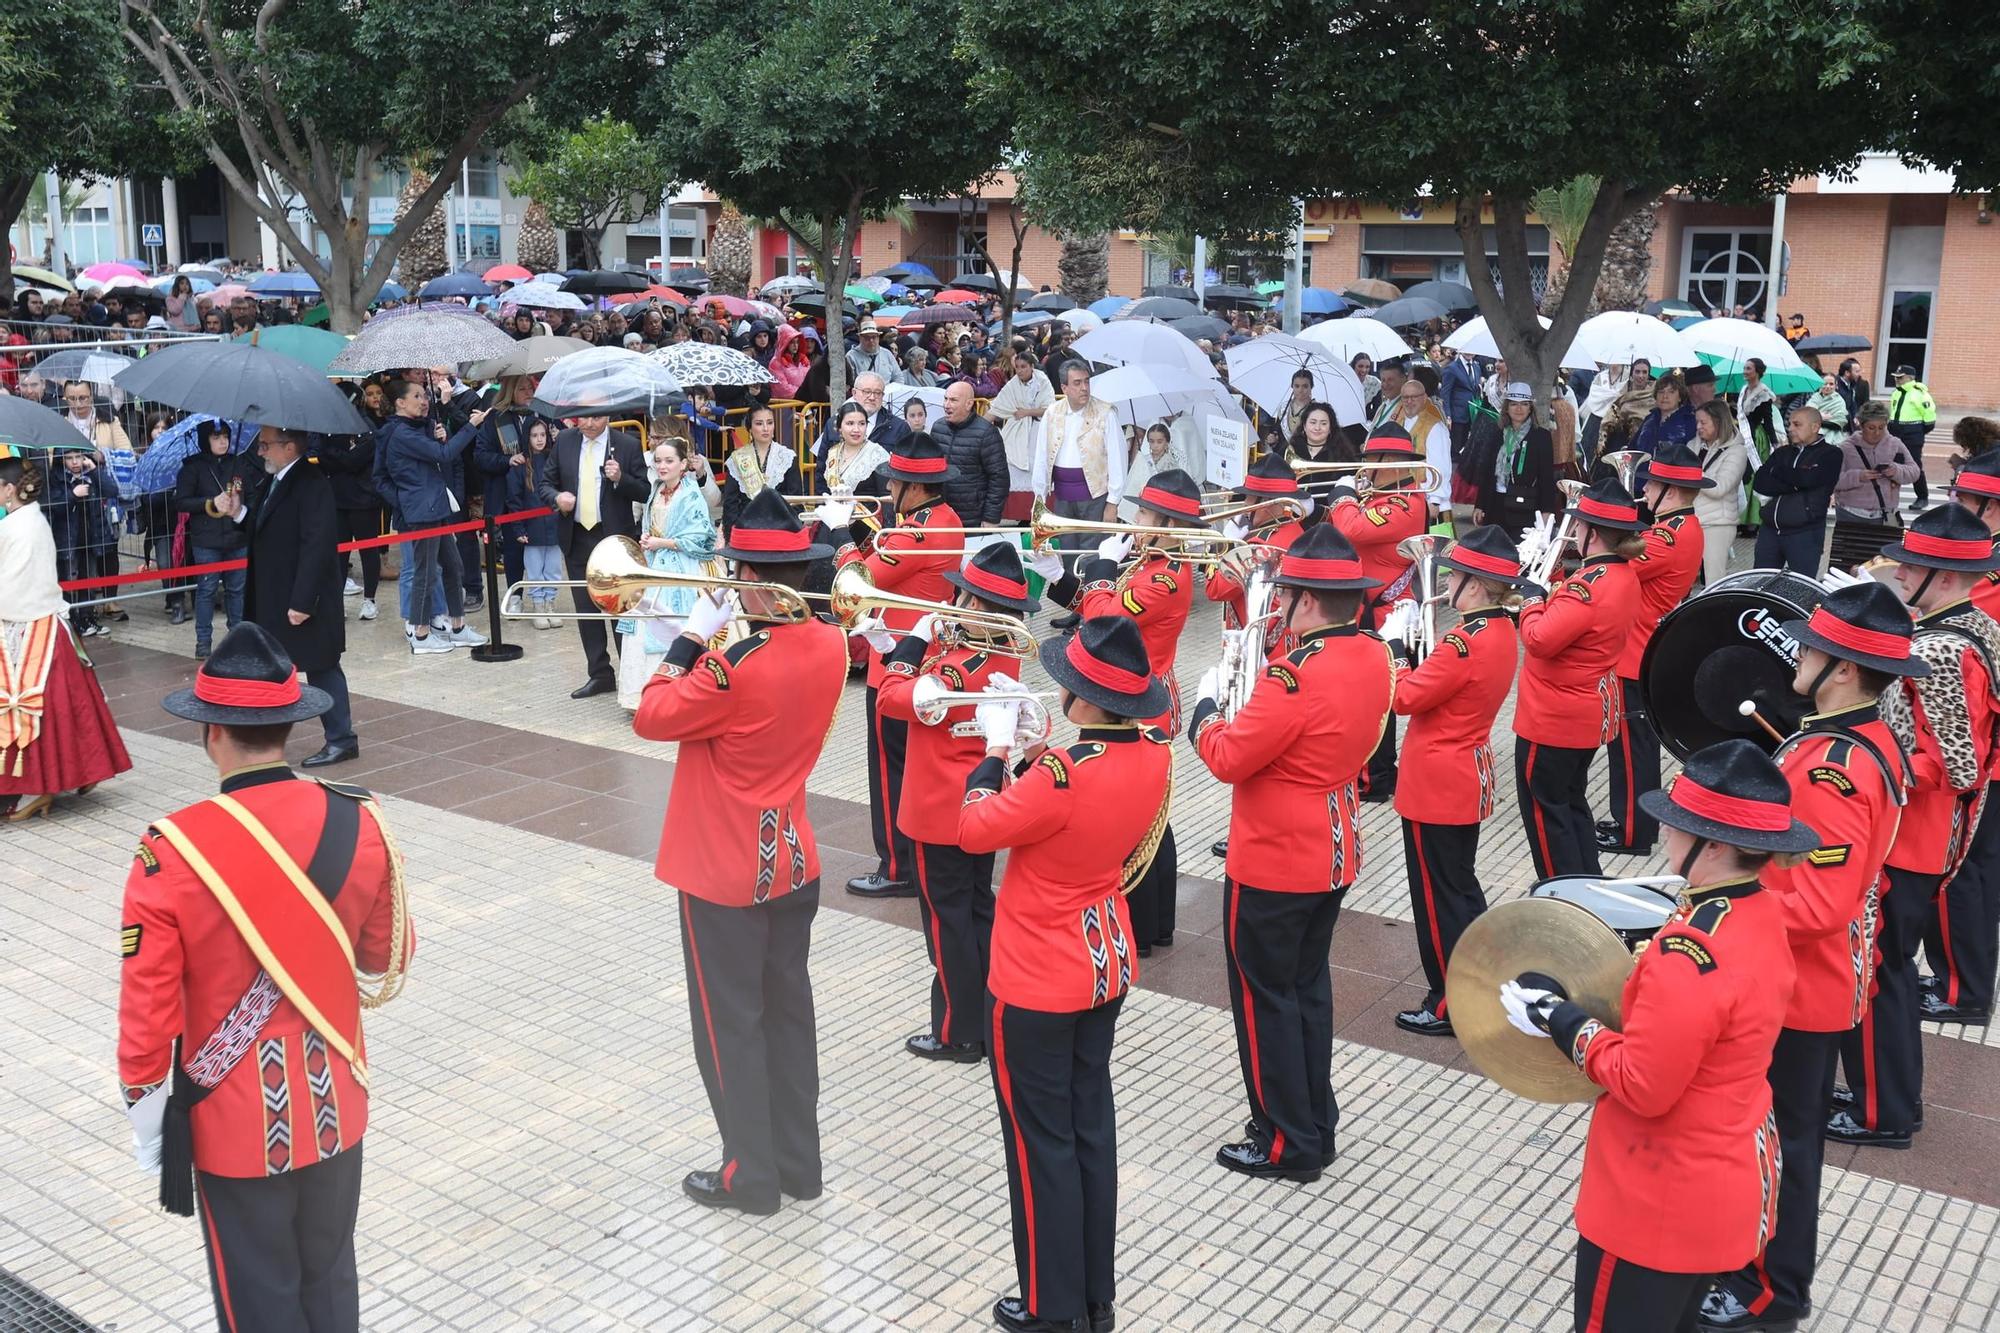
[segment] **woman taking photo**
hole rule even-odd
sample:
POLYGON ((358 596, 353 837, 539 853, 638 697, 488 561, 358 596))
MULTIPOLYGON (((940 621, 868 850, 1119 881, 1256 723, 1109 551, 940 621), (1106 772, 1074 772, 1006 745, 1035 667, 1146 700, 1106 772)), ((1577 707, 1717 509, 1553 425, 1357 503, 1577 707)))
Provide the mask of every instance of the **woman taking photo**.
POLYGON ((72 642, 58 581, 55 541, 38 502, 42 484, 40 468, 24 459, 0 459, 0 807, 12 823, 50 814, 56 794, 74 791, 81 796, 100 782, 132 766, 98 682, 72 642))
MULTIPOLYGON (((691 446, 684 440, 664 439, 654 444, 651 456, 655 482, 643 513, 639 543, 651 568, 668 573, 699 573, 714 555, 717 546, 716 533, 692 466, 691 446)), ((636 712, 646 684, 661 663, 697 593, 694 588, 658 588, 646 593, 631 616, 616 622, 621 642, 617 698, 628 711, 636 712)))
POLYGON ((1502 416, 1498 421, 1482 415, 1467 446, 1478 494, 1474 518, 1477 523, 1498 525, 1517 543, 1538 514, 1560 515, 1565 505, 1557 484, 1551 432, 1535 422, 1532 390, 1526 382, 1511 382, 1503 392, 1502 416))
POLYGON ((722 525, 725 536, 734 529, 738 517, 749 500, 768 486, 775 485, 780 494, 795 495, 803 493, 804 485, 794 449, 776 440, 777 420, 775 410, 768 406, 752 407, 746 419, 748 440, 730 452, 724 463, 725 475, 722 488, 722 525))
POLYGON ((1713 488, 1696 491, 1694 512, 1703 530, 1703 586, 1714 584, 1727 574, 1733 542, 1743 506, 1742 492, 1748 459, 1734 418, 1724 400, 1714 398, 1695 411, 1695 439, 1692 446, 1705 474, 1717 483, 1713 488))

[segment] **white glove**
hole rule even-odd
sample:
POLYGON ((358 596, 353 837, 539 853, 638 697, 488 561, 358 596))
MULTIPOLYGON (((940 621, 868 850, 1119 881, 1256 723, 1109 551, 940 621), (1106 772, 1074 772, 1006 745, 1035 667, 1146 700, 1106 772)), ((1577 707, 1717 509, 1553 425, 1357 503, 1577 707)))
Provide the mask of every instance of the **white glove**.
POLYGON ((1060 579, 1065 572, 1065 566, 1061 556, 1054 551, 1046 550, 1039 550, 1032 553, 1027 561, 1027 568, 1049 582, 1060 579))
POLYGON ((845 530, 851 523, 855 507, 851 502, 829 501, 820 503, 812 512, 812 519, 831 530, 845 530))
POLYGON ((888 632, 885 624, 879 616, 869 615, 858 622, 850 632, 851 635, 861 637, 873 651, 879 654, 890 652, 895 648, 897 640, 895 635, 888 632))
POLYGON ((696 598, 683 623, 683 632, 706 642, 731 622, 738 614, 733 594, 726 594, 720 598, 704 593, 696 598))
POLYGON ((1097 547, 1097 557, 1121 564, 1131 550, 1134 538, 1129 535, 1112 535, 1104 538, 1097 547))
POLYGON ((987 749, 1012 749, 1017 735, 1020 703, 1017 699, 1001 696, 976 706, 975 715, 987 749))
POLYGON ((1845 587, 1858 585, 1870 581, 1869 577, 1838 569, 1830 566, 1820 580, 1821 586, 1830 592, 1845 587))
POLYGON ((1515 1029, 1528 1036, 1545 1037, 1549 1035, 1545 1027, 1536 1022, 1538 1015, 1545 1024, 1548 1015, 1560 1001, 1560 997, 1547 990, 1525 987, 1510 979, 1499 987, 1499 995, 1508 1020, 1515 1029))
POLYGON ((168 1087, 164 1083, 125 1108, 132 1130, 132 1146, 135 1159, 142 1168, 156 1176, 160 1173, 164 1115, 169 1097, 168 1087))
POLYGON ((928 644, 934 640, 938 618, 936 613, 927 613, 919 619, 913 627, 907 631, 908 635, 928 644))
POLYGON ((1224 537, 1238 542, 1245 537, 1249 530, 1248 524, 1240 519, 1232 518, 1225 521, 1221 529, 1221 533, 1224 537))
POLYGON ((1405 645, 1412 644, 1419 621, 1419 608, 1413 599, 1404 598, 1396 600, 1386 618, 1379 635, 1386 640, 1401 640, 1405 645))
POLYGON ((1219 664, 1208 668, 1200 679, 1197 691, 1197 701, 1218 701, 1221 687, 1221 668, 1219 664))
POLYGON ((1300 517, 1301 521, 1311 516, 1319 507, 1319 499, 1314 493, 1302 490, 1295 497, 1303 506, 1300 517))
POLYGON ((996 672, 988 677, 985 692, 990 694, 1027 696, 1031 693, 1024 684, 1005 672, 996 672))

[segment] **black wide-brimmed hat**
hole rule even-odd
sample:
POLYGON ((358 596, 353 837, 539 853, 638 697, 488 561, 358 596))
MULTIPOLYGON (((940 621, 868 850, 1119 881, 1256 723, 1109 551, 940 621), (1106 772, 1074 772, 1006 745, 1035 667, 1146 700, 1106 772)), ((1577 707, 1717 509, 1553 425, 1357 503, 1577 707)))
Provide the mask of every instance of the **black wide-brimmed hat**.
POLYGON ((1930 665, 1910 653, 1914 624, 1907 608, 1885 584, 1872 579, 1833 590, 1807 618, 1782 622, 1781 628, 1800 644, 1887 674, 1913 677, 1930 675, 1930 665))
POLYGON ((1039 601, 1031 596, 1019 549, 1009 542, 996 540, 982 546, 962 568, 947 571, 944 576, 948 582, 989 604, 1025 614, 1038 609, 1039 601))
POLYGON ((1881 547, 1881 554, 1899 563, 1940 570, 1964 572, 1982 572, 2000 569, 2000 552, 1996 552, 1994 539, 1981 521, 1955 502, 1936 505, 1914 519, 1900 540, 1881 547))
POLYGON ((194 685, 167 694, 161 705, 171 714, 197 722, 241 726, 255 726, 291 723, 319 716, 332 708, 332 699, 325 691, 300 683, 295 666, 274 635, 257 624, 246 621, 226 633, 197 672, 194 685))
POLYGON ((1423 456, 1414 443, 1407 429, 1398 423, 1391 421, 1374 427, 1369 434, 1361 450, 1364 456, 1378 453, 1393 454, 1421 461, 1423 456))
POLYGON ((722 557, 756 565, 807 562, 831 557, 835 550, 831 545, 813 542, 798 513, 768 485, 749 501, 739 515, 727 541, 719 553, 722 557))
POLYGON ((2000 499, 2000 449, 1991 449, 1969 461, 1955 476, 1950 487, 1952 494, 1969 494, 1985 499, 2000 499))
POLYGON ((1299 494, 1300 486, 1284 452, 1274 449, 1261 457, 1246 470, 1242 485, 1233 492, 1237 498, 1248 501, 1259 500, 1266 501, 1299 494))
POLYGON ((876 475, 881 478, 936 487, 959 477, 959 471, 950 461, 943 447, 928 432, 918 431, 891 447, 889 460, 877 468, 876 475))
POLYGON ((1362 591, 1382 586, 1381 581, 1365 576, 1354 547, 1338 529, 1327 523, 1312 528, 1292 544, 1280 560, 1278 571, 1270 580, 1273 585, 1329 591, 1362 591))
POLYGON ((1575 503, 1565 511, 1592 526, 1630 531, 1642 531, 1650 526, 1641 516, 1634 498, 1615 477, 1606 477, 1592 484, 1578 495, 1575 503))
POLYGON ((1149 718, 1165 712, 1171 698, 1165 681, 1152 674, 1144 643, 1134 620, 1116 614, 1086 618, 1072 635, 1043 642, 1038 652, 1043 668, 1058 685, 1091 704, 1125 718, 1149 718))
POLYGON ((1642 810, 1661 823, 1704 839, 1744 849, 1776 853, 1804 853, 1820 846, 1819 833, 1791 815, 1791 787, 1771 757, 1747 739, 1732 738, 1696 751, 1666 789, 1646 792, 1638 798, 1642 810))
POLYGON ((1170 469, 1151 476, 1137 495, 1127 495, 1127 499, 1138 506, 1191 526, 1203 526, 1201 490, 1189 474, 1179 469, 1170 469))
POLYGON ((1654 456, 1640 464, 1637 473, 1637 482, 1641 486, 1654 481, 1673 487, 1700 490, 1716 487, 1716 480, 1704 472, 1699 459, 1686 444, 1668 443, 1661 446, 1654 456))
POLYGON ((1713 368, 1704 363, 1683 369, 1682 376, 1683 383, 1690 387, 1701 385, 1712 385, 1716 383, 1716 377, 1713 368))
POLYGON ((1499 526, 1487 524, 1472 529, 1448 547, 1438 558, 1438 563, 1449 569, 1508 586, 1521 586, 1527 581, 1523 575, 1517 544, 1499 526))

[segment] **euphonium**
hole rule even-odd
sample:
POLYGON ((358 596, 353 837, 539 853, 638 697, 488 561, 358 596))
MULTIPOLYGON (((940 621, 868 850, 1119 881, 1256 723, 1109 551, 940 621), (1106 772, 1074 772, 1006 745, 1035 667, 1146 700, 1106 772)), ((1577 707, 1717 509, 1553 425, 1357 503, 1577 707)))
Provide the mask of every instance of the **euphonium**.
POLYGON ((1598 463, 1611 467, 1620 484, 1630 494, 1638 498, 1637 474, 1639 467, 1653 456, 1645 450, 1626 449, 1609 451, 1599 456, 1598 463))
POLYGON ((1426 659, 1435 648, 1439 632, 1439 609, 1449 597, 1438 589, 1438 559, 1451 542, 1451 538, 1429 533, 1403 539, 1397 546, 1398 553, 1412 562, 1417 590, 1418 621, 1417 642, 1410 645, 1418 662, 1426 659))

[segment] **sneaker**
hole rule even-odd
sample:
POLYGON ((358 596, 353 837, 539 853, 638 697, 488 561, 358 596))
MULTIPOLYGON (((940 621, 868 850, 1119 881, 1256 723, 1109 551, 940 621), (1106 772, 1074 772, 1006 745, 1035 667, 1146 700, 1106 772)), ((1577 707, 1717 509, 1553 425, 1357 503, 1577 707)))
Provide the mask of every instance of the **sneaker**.
POLYGON ((534 627, 538 630, 552 630, 558 628, 558 622, 552 618, 539 616, 534 619, 534 627))
POLYGON ((358 619, 364 621, 371 621, 377 618, 378 610, 376 602, 372 599, 364 598, 361 602, 358 614, 358 619))
POLYGON ((411 642, 412 651, 417 654, 430 654, 451 652, 456 646, 448 634, 431 633, 423 637, 412 637, 411 642))
POLYGON ((463 608, 468 614, 484 609, 483 594, 468 592, 463 603, 463 608))
POLYGON ((448 618, 443 615, 437 615, 430 623, 431 630, 448 634, 452 633, 448 618))
POLYGON ((404 627, 404 632, 407 639, 414 640, 416 632, 415 624, 410 622, 405 622, 404 627))
POLYGON ((361 594, 362 588, 354 579, 348 578, 345 582, 343 595, 347 597, 355 597, 361 594))
POLYGON ((452 643, 459 645, 472 646, 486 645, 488 638, 474 629, 469 624, 448 632, 448 636, 452 643))

